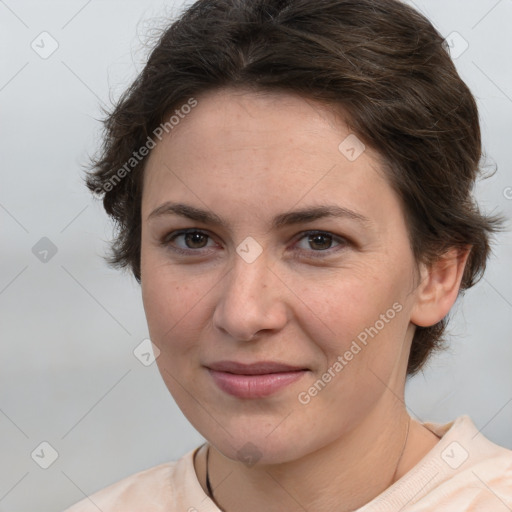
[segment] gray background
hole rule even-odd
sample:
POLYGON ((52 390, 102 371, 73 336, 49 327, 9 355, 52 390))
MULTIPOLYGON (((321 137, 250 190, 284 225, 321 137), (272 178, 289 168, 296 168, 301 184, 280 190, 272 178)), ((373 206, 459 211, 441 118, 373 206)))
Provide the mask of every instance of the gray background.
MULTIPOLYGON (((58 1, 0 0, 0 142, 1 156, 0 219, 1 232, 0 301, 1 328, 0 389, 0 512, 59 511, 98 489, 142 469, 177 458, 203 441, 179 411, 161 380, 155 364, 145 367, 132 352, 148 334, 138 286, 133 278, 108 268, 102 259, 112 232, 108 219, 81 182, 81 166, 98 145, 100 134, 100 104, 117 98, 142 67, 154 26, 159 26, 183 4, 157 0, 76 0, 58 1), (58 251, 44 263, 31 250, 43 236, 51 240, 58 251), (31 46, 33 40, 41 52, 51 49, 52 40, 38 35, 46 30, 59 45, 53 54, 44 59, 31 46), (49 448, 36 449, 46 440, 59 454, 55 462, 46 470, 39 467, 52 456, 49 448)), ((453 310, 451 349, 431 362, 428 369, 407 384, 408 410, 420 420, 446 422, 468 413, 485 436, 512 449, 512 264, 512 234, 500 235, 485 277, 453 310)), ((512 176, 510 138, 512 131, 512 0, 417 0, 413 3, 431 20, 445 38, 455 30, 470 44, 466 51, 454 58, 459 72, 478 99, 488 164, 498 166, 498 173, 478 185, 477 195, 485 211, 498 210, 512 218, 512 176)), ((459 54, 463 48, 460 38, 453 50, 459 54)))

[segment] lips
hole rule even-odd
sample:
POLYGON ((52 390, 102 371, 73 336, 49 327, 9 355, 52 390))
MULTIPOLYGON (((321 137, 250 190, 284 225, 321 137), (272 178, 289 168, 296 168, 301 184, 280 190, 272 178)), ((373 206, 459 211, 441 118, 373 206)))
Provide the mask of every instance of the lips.
POLYGON ((270 361, 257 362, 248 364, 231 361, 221 361, 207 365, 211 369, 217 371, 242 375, 258 375, 276 373, 289 372, 303 370, 307 370, 307 368, 299 366, 293 366, 286 364, 270 361))
POLYGON ((307 368, 299 366, 294 366, 282 363, 271 361, 264 361, 248 364, 231 361, 219 361, 208 365, 207 367, 216 385, 223 391, 235 397, 248 399, 251 398, 262 398, 273 394, 303 377, 308 370, 307 368))

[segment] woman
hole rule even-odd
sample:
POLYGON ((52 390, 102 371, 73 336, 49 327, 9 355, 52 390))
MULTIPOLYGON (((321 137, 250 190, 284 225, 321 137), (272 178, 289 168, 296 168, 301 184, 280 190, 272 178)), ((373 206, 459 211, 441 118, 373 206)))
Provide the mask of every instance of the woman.
POLYGON ((406 377, 419 371, 436 348, 440 348, 447 315, 460 293, 471 287, 484 272, 491 235, 500 229, 502 218, 482 215, 470 194, 479 170, 481 143, 477 109, 473 96, 456 71, 440 34, 417 11, 395 0, 215 0, 199 0, 163 33, 142 72, 107 119, 104 147, 86 181, 119 226, 110 262, 131 269, 141 286, 145 311, 159 369, 174 400, 207 442, 175 461, 132 475, 71 507, 68 512, 99 511, 369 511, 512 510, 512 452, 487 440, 465 415, 444 426, 410 419, 403 402, 406 377))

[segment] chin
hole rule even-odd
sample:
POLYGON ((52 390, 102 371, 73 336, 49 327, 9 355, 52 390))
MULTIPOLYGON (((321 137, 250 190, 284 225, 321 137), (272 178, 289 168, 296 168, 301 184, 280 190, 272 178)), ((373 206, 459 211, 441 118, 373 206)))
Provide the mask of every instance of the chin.
POLYGON ((272 442, 264 435, 260 437, 254 435, 249 438, 244 436, 239 437, 235 436, 229 440, 223 439, 218 441, 212 440, 211 444, 226 457, 234 461, 238 461, 249 467, 257 465, 271 465, 285 463, 294 460, 300 455, 297 451, 297 443, 291 442, 283 442, 279 440, 272 442))
POLYGON ((295 428, 291 430, 285 425, 286 421, 282 422, 282 415, 278 421, 271 424, 268 420, 256 420, 248 418, 246 422, 234 421, 229 427, 220 419, 221 425, 226 426, 226 430, 219 426, 213 431, 201 430, 199 424, 196 428, 210 444, 226 457, 234 461, 242 462, 249 467, 256 465, 269 465, 287 463, 306 455, 320 447, 321 443, 318 439, 312 438, 310 428, 302 433, 295 428))

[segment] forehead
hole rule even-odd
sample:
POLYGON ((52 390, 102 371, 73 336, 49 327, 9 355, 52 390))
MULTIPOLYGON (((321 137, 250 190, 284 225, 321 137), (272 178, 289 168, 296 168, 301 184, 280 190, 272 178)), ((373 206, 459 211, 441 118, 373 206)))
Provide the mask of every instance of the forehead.
POLYGON ((280 203, 280 210, 291 208, 296 203, 339 201, 342 207, 354 209, 356 205, 370 204, 380 195, 381 202, 390 191, 380 167, 377 155, 369 148, 364 146, 348 128, 339 112, 314 101, 288 93, 260 93, 227 89, 210 92, 197 98, 197 104, 153 149, 146 165, 144 180, 143 215, 165 201, 188 197, 213 209, 221 207, 227 202, 250 205, 254 213, 273 204, 280 203))
MULTIPOLYGON (((179 122, 167 136, 168 142, 173 146, 172 138, 176 145, 190 142, 189 138, 194 137, 202 149, 214 139, 216 148, 242 151, 251 146, 260 151, 267 149, 275 150, 279 145, 284 150, 306 148, 313 143, 313 139, 325 137, 330 131, 336 140, 342 138, 350 132, 344 121, 344 113, 342 109, 329 106, 293 93, 274 91, 254 91, 226 88, 207 92, 197 98, 197 105, 189 114, 182 116, 179 122)), ((337 144, 332 150, 337 152, 337 144)))

